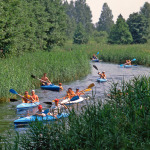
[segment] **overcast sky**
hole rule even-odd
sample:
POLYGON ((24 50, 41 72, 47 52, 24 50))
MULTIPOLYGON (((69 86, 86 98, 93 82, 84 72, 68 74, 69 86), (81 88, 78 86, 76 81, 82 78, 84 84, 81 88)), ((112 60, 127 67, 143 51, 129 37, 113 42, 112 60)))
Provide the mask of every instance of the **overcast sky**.
MULTIPOLYGON (((86 0, 87 4, 89 5, 92 12, 93 19, 92 17, 93 23, 94 23, 98 22, 102 9, 103 4, 106 3, 107 3, 109 7, 112 11, 113 16, 115 17, 113 19, 115 22, 120 13, 125 18, 123 19, 127 19, 131 13, 132 14, 134 12, 139 12, 140 8, 144 5, 145 2, 149 2, 150 4, 150 0, 86 0)), ((68 0, 69 3, 72 0, 68 0)))

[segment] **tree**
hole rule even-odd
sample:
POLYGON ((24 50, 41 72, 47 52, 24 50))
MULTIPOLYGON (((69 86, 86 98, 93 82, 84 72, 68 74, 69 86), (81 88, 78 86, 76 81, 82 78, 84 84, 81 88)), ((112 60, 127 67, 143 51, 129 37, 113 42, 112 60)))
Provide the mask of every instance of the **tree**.
POLYGON ((73 43, 76 44, 84 44, 88 42, 87 36, 84 29, 82 25, 82 23, 79 23, 77 26, 76 30, 75 31, 73 41, 74 39, 73 43))
POLYGON ((97 26, 98 31, 107 31, 105 32, 110 33, 110 31, 112 27, 114 24, 112 12, 108 6, 107 3, 104 3, 100 18, 99 17, 98 28, 97 26))
POLYGON ((130 15, 127 21, 128 26, 129 24, 129 29, 132 35, 133 39, 133 43, 146 43, 148 38, 148 22, 146 18, 142 15, 137 13, 134 13, 130 15))
POLYGON ((122 15, 119 15, 116 23, 112 28, 108 39, 108 42, 112 44, 129 44, 133 41, 132 36, 129 30, 128 24, 126 23, 124 17, 123 19, 122 15))

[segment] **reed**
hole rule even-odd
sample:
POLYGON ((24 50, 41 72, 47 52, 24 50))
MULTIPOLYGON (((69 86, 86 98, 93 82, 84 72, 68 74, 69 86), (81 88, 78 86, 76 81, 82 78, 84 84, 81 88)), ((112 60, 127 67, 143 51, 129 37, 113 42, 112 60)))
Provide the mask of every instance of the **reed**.
POLYGON ((149 149, 150 143, 150 105, 150 78, 144 77, 138 77, 129 82, 124 82, 118 91, 118 84, 113 84, 110 90, 111 97, 108 98, 106 104, 102 104, 102 100, 93 100, 92 103, 87 103, 87 107, 81 108, 80 113, 73 109, 70 111, 70 115, 68 119, 63 119, 46 126, 41 123, 38 123, 31 125, 29 131, 25 134, 16 139, 12 145, 13 148, 15 146, 24 149, 64 149, 68 150, 73 149, 88 149, 86 150, 95 149, 149 149))
MULTIPOLYGON (((40 82, 39 81, 32 78, 31 79, 31 74, 33 74, 38 77, 41 78, 46 71, 47 75, 48 76, 52 83, 56 83, 76 80, 86 75, 90 72, 90 67, 87 55, 85 52, 80 50, 76 51, 64 51, 59 50, 55 51, 56 50, 49 52, 44 52, 26 53, 22 56, 5 59, 0 60, 0 71, 1 69, 0 76, 1 85, 0 88, 0 97, 3 98, 12 97, 12 99, 14 95, 10 95, 9 90, 9 89, 13 88, 14 89, 19 93, 23 94, 25 90, 29 90, 34 89, 40 86, 40 82)), ((5 101, 5 99, 1 99, 1 100, 5 101)))

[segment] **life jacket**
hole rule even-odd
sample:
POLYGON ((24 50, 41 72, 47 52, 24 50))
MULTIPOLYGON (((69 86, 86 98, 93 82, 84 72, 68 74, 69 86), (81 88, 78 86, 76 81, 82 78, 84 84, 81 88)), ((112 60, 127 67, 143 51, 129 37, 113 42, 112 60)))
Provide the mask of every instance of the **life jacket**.
POLYGON ((23 98, 23 100, 25 103, 28 103, 28 100, 27 99, 30 99, 30 95, 26 96, 26 95, 24 95, 25 98, 23 98), (26 98, 28 98, 26 99, 26 98))

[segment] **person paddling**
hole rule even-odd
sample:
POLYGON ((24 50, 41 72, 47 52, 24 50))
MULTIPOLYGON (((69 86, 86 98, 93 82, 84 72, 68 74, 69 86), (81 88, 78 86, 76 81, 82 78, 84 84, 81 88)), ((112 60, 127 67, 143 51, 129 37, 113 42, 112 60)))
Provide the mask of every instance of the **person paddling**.
POLYGON ((39 102, 39 98, 38 97, 35 93, 35 90, 32 90, 31 93, 32 94, 31 97, 33 104, 35 102, 39 102))
POLYGON ((80 95, 84 95, 84 92, 83 91, 79 91, 79 88, 76 88, 76 93, 75 91, 76 96, 79 96, 80 98, 80 95))
POLYGON ((24 96, 22 96, 22 103, 30 103, 30 101, 29 100, 31 100, 31 96, 28 94, 28 90, 27 92, 26 90, 24 96), (30 99, 28 100, 26 99, 30 99))
POLYGON ((94 53, 92 59, 93 60, 97 59, 96 55, 94 53))
POLYGON ((62 91, 63 90, 62 83, 59 83, 60 90, 62 91))
POLYGON ((65 100, 68 96, 69 99, 72 99, 75 95, 76 97, 76 95, 72 89, 73 88, 68 88, 68 90, 66 96, 64 98, 65 100))
POLYGON ((40 116, 44 116, 42 117, 46 116, 46 115, 42 109, 42 105, 38 105, 38 110, 35 115, 40 116))
POLYGON ((100 76, 101 77, 99 78, 106 79, 106 75, 104 70, 102 73, 98 72, 98 73, 100 76))
POLYGON ((131 65, 131 60, 126 60, 125 66, 126 65, 131 65))
POLYGON ((41 81, 42 85, 50 85, 51 83, 51 82, 48 78, 46 73, 44 73, 42 79, 41 77, 41 81), (44 83, 44 81, 45 81, 45 82, 44 83))
POLYGON ((59 99, 55 99, 55 105, 54 106, 50 108, 50 112, 47 114, 50 115, 56 118, 57 120, 57 115, 60 114, 61 114, 63 108, 62 105, 64 105, 64 106, 67 110, 67 108, 63 103, 61 106, 59 103, 59 99))

